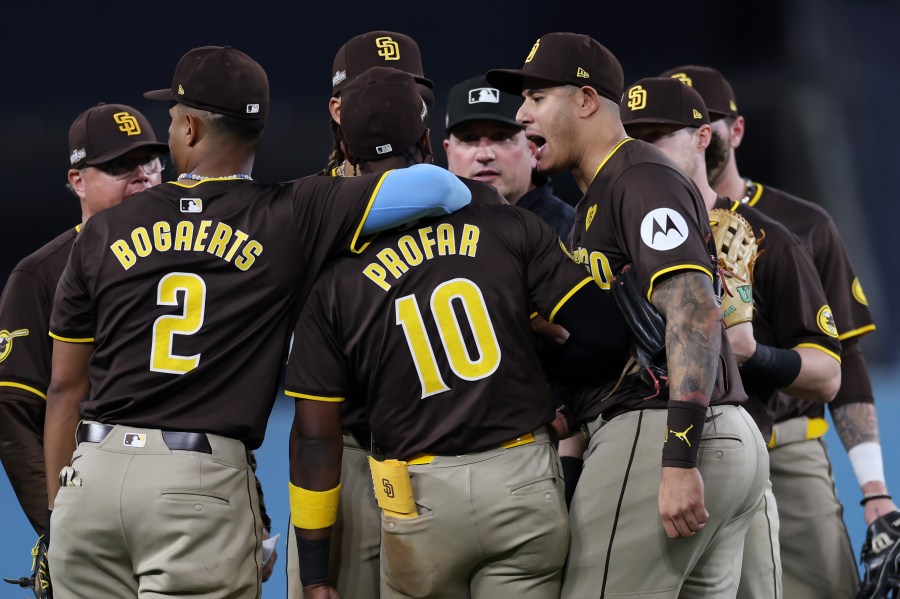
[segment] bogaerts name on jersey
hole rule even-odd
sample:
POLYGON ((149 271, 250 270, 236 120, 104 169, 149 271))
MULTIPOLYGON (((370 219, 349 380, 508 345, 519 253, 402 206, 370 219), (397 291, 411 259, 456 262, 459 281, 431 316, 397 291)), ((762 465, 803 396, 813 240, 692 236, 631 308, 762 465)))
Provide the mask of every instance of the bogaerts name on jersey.
POLYGON ((248 270, 263 251, 263 245, 250 238, 248 234, 221 222, 217 223, 213 229, 213 220, 202 220, 196 226, 193 222, 184 220, 177 223, 173 226, 167 221, 157 221, 149 229, 143 226, 133 229, 129 239, 119 239, 109 246, 111 250, 124 269, 128 270, 141 258, 149 256, 152 252, 181 251, 206 252, 221 258, 243 271, 248 270))
POLYGON ((420 265, 426 260, 430 260, 437 256, 457 255, 475 258, 480 231, 476 225, 464 224, 461 231, 457 231, 452 224, 443 223, 435 227, 430 226, 421 228, 398 239, 395 247, 384 248, 376 254, 378 262, 372 262, 364 268, 363 274, 385 291, 389 290, 391 284, 387 281, 388 273, 397 280, 412 267, 420 265))

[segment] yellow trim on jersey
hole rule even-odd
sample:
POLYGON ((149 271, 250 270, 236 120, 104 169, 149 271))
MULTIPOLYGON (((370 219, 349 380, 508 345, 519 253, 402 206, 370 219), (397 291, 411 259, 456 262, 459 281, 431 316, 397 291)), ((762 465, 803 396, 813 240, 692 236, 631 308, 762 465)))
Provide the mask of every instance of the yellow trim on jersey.
POLYGON ((371 242, 371 239, 365 243, 358 249, 355 247, 363 228, 375 199, 376 198, 385 179, 394 169, 384 172, 379 179, 367 205, 364 214, 360 220, 356 231, 350 245, 350 249, 353 253, 360 254, 366 249, 371 242))
POLYGON ((838 339, 842 341, 850 338, 863 335, 876 330, 876 325, 870 324, 844 333, 839 335, 838 339))
POLYGON ((763 191, 763 187, 760 183, 750 181, 756 186, 756 190, 752 198, 749 200, 748 205, 752 207, 758 202, 761 196, 763 191))
POLYGON ((663 269, 659 271, 651 277, 650 283, 647 294, 648 301, 650 300, 652 293, 655 281, 657 278, 667 273, 679 270, 698 270, 706 274, 710 277, 711 281, 713 280, 713 276, 707 269, 697 265, 689 264, 684 264, 663 269))
POLYGON ((175 185, 187 189, 193 188, 203 183, 214 181, 252 181, 252 179, 241 177, 226 176, 224 177, 212 177, 204 179, 200 181, 195 181, 189 178, 190 183, 182 183, 176 180, 167 182, 169 184, 175 185))
POLYGON ((741 201, 733 201, 733 203, 730 209, 728 210, 731 212, 736 212, 738 207, 741 205, 741 201))
POLYGON ((64 337, 57 335, 52 332, 48 332, 49 336, 54 339, 65 342, 72 343, 92 343, 96 340, 93 338, 70 338, 64 337))
POLYGON ((616 144, 603 160, 595 172, 593 179, 595 179, 597 175, 603 167, 608 161, 617 151, 621 146, 628 142, 634 139, 630 137, 625 137, 616 144))
POLYGON ((810 348, 817 349, 823 352, 832 357, 840 363, 841 363, 841 359, 840 355, 820 345, 812 343, 802 343, 795 346, 795 349, 800 348, 810 348))
POLYGON ((581 281, 570 290, 556 305, 551 312, 548 321, 553 323, 556 315, 562 307, 570 298, 587 284, 593 282, 592 276, 588 276, 581 281))
POLYGON ((327 396, 322 396, 307 394, 285 390, 285 395, 301 399, 333 403, 339 403, 344 401, 345 397, 327 396))
POLYGON ((532 320, 539 316, 539 313, 535 311, 530 314, 529 319, 532 320))
POLYGON ((47 399, 47 395, 43 393, 32 387, 23 384, 6 381, 0 381, 0 387, 9 387, 16 388, 28 391, 36 395, 45 400, 47 399))

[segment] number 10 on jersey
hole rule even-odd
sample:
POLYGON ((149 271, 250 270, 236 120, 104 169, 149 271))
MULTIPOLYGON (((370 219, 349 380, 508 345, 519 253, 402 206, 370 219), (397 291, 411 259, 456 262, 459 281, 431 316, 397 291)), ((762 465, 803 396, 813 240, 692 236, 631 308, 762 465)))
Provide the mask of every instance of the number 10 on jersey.
MULTIPOLYGON (((441 283, 430 296, 430 307, 450 368, 456 376, 464 380, 473 381, 487 377, 495 372, 500 363, 501 352, 494 329, 481 291, 475 283, 468 279, 458 278, 441 283), (470 356, 453 304, 457 302, 472 331, 478 356, 470 356)), ((450 389, 442 377, 432 341, 428 336, 416 297, 413 293, 395 300, 396 324, 402 327, 420 381, 423 398, 442 393, 450 389)))

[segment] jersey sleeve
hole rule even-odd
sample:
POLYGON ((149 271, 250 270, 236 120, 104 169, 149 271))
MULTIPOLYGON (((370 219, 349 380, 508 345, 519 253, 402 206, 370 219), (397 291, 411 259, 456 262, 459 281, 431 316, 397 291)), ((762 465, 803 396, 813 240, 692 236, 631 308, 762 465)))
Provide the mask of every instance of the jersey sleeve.
POLYGON ((47 287, 38 276, 28 271, 16 270, 10 276, 0 298, 0 393, 19 395, 23 393, 44 399, 49 385, 51 364, 51 341, 47 334, 54 290, 47 287))
POLYGON ((306 399, 329 402, 343 402, 346 398, 349 386, 348 363, 338 340, 338 334, 333 322, 334 303, 327 301, 327 281, 323 278, 314 288, 296 324, 294 335, 294 343, 288 360, 285 377, 285 394, 298 399, 306 399))
POLYGON ((641 163, 630 168, 620 176, 614 185, 612 200, 613 227, 619 237, 620 247, 625 248, 642 290, 649 300, 656 283, 667 275, 680 271, 699 271, 712 279, 711 257, 707 242, 710 232, 705 210, 696 187, 682 175, 668 166, 652 163, 641 163))
POLYGON ((86 247, 88 243, 89 228, 86 226, 75 241, 66 267, 60 279, 55 293, 49 331, 50 337, 61 341, 75 343, 93 343, 95 339, 96 322, 92 302, 84 272, 84 257, 89 251, 86 247))
POLYGON ((790 242, 767 250, 765 238, 760 244, 760 249, 754 273, 754 297, 757 302, 777 301, 777 305, 760 307, 766 320, 771 326, 777 347, 788 349, 799 347, 812 347, 820 350, 840 361, 841 348, 833 318, 819 276, 809 252, 794 236, 784 230, 785 237, 790 236, 790 242))
POLYGON ((818 229, 813 237, 815 248, 816 263, 821 279, 841 340, 864 335, 875 330, 875 325, 861 284, 853 269, 849 256, 833 220, 828 217, 818 229))

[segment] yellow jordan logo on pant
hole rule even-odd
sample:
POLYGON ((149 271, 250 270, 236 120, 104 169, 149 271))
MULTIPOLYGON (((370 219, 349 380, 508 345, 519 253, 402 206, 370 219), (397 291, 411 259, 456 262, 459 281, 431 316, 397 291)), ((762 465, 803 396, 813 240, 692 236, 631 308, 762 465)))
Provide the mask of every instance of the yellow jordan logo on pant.
POLYGON ((667 428, 666 435, 666 443, 668 440, 668 434, 671 432, 677 438, 683 441, 690 447, 692 446, 687 436, 688 432, 695 426, 692 423, 688 428, 681 432, 678 432, 674 430, 667 428))

